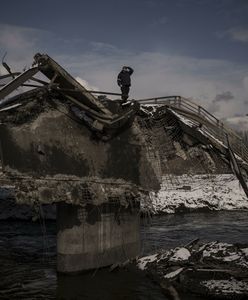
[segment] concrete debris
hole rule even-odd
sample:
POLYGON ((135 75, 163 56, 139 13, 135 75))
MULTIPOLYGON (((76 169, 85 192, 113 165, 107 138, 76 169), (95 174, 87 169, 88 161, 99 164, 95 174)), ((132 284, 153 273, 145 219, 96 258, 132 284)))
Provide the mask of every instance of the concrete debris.
POLYGON ((137 264, 138 268, 146 272, 163 286, 173 286, 181 295, 193 294, 212 297, 219 299, 247 299, 248 295, 248 245, 235 244, 231 244, 216 242, 203 243, 199 241, 186 245, 186 246, 168 250, 162 250, 158 253, 150 256, 143 257, 137 260, 137 264))

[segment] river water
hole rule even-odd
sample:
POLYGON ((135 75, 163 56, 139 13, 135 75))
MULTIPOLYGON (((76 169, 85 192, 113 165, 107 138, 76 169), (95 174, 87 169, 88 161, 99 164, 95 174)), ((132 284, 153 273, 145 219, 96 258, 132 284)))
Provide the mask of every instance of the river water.
MULTIPOLYGON (((125 270, 110 272, 108 268, 89 272, 85 274, 73 276, 57 275, 56 270, 56 222, 48 221, 39 223, 15 221, 0 221, 0 299, 64 299, 119 300, 129 299, 134 300, 147 300, 152 299, 159 300, 166 299, 159 287, 137 270, 125 270)), ((142 240, 142 255, 154 252, 161 248, 169 248, 183 245, 196 238, 208 241, 216 240, 233 243, 237 242, 248 243, 248 212, 237 212, 192 213, 154 217, 150 223, 143 219, 143 224, 141 228, 142 240)), ((198 299, 192 296, 182 296, 181 300, 198 299)))

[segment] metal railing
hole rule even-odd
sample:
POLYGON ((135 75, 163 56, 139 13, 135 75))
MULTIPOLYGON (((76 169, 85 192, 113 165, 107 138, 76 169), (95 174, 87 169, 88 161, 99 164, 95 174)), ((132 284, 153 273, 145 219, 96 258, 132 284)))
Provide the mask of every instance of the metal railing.
POLYGON ((239 156, 248 164, 248 147, 244 143, 241 137, 234 131, 228 127, 221 121, 214 116, 201 106, 186 98, 179 96, 167 96, 165 97, 150 98, 137 100, 140 104, 162 105, 169 107, 173 109, 180 114, 182 114, 192 118, 196 117, 199 123, 201 123, 201 129, 213 138, 216 139, 216 142, 220 142, 228 148, 227 137, 228 135, 229 142, 234 152, 239 156))

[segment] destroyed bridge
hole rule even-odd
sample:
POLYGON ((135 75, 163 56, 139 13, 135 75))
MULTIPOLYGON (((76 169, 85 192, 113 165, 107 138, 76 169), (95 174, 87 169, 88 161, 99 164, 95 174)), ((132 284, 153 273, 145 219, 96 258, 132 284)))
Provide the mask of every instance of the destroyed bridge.
POLYGON ((51 203, 55 203, 57 207, 57 268, 59 272, 70 273, 109 265, 118 262, 122 262, 139 254, 140 248, 139 222, 140 218, 140 202, 149 203, 151 193, 156 194, 160 189, 162 176, 173 174, 196 174, 232 172, 237 176, 247 196, 246 180, 248 167, 248 149, 239 136, 203 108, 189 100, 179 96, 132 100, 122 105, 121 99, 111 100, 106 97, 96 97, 96 92, 87 90, 48 55, 35 54, 32 67, 23 72, 12 72, 9 66, 3 62, 8 74, 0 76, 1 81, 0 98, 0 131, 1 187, 7 187, 13 191, 13 196, 17 203, 35 206, 51 203), (43 80, 35 75, 43 73, 48 80, 43 80), (20 89, 27 89, 20 94, 20 89))

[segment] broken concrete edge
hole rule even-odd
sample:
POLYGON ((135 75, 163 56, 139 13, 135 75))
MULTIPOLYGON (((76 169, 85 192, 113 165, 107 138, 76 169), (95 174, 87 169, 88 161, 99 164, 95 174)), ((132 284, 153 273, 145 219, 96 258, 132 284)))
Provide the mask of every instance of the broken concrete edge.
POLYGON ((0 179, 0 183, 11 182, 11 185, 2 185, 2 188, 10 191, 10 195, 16 199, 17 204, 24 204, 33 205, 38 203, 41 204, 50 204, 60 202, 84 206, 89 203, 100 205, 109 202, 119 202, 121 205, 126 206, 133 202, 140 202, 141 197, 149 194, 149 192, 130 182, 125 181, 121 179, 104 179, 95 177, 91 177, 80 178, 76 176, 67 176, 58 174, 52 177, 46 176, 43 178, 34 178, 30 176, 25 177, 11 174, 11 176, 6 175, 0 179))
POLYGON ((55 90, 49 91, 47 87, 35 89, 2 101, 0 103, 0 108, 3 101, 4 108, 0 109, 1 116, 1 123, 9 126, 16 125, 24 125, 30 123, 36 118, 38 114, 47 112, 49 110, 55 114, 59 112, 65 115, 78 124, 86 126, 98 140, 105 142, 108 141, 120 132, 123 128, 127 128, 131 126, 139 109, 139 105, 136 101, 129 102, 125 108, 117 101, 107 99, 108 104, 107 107, 114 111, 119 111, 113 115, 114 117, 108 120, 105 120, 98 116, 93 115, 86 107, 83 109, 78 107, 67 99, 66 97, 55 90))

